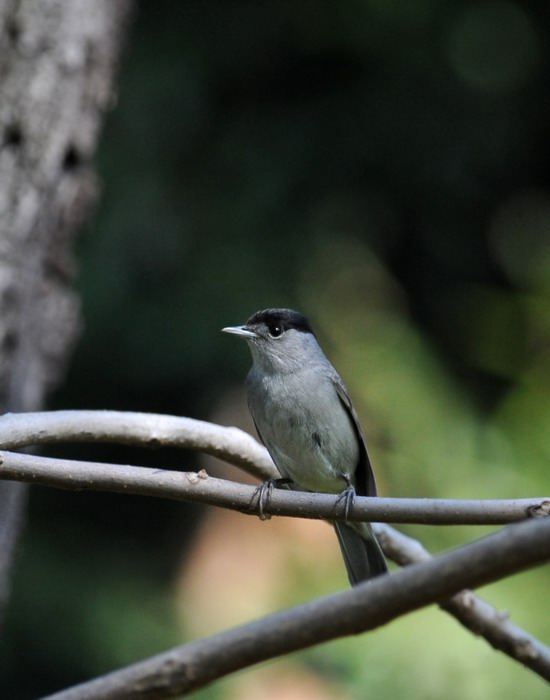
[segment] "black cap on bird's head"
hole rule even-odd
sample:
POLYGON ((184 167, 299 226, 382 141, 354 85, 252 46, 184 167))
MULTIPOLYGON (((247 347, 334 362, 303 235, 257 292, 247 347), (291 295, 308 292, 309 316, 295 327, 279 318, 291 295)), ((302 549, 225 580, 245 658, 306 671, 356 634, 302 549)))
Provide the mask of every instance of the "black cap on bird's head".
POLYGON ((280 337, 288 330, 293 330, 314 335, 313 331, 306 317, 300 313, 289 309, 272 308, 259 311, 252 315, 243 326, 227 327, 221 330, 224 332, 240 335, 248 339, 261 338, 270 338, 274 339, 280 337))

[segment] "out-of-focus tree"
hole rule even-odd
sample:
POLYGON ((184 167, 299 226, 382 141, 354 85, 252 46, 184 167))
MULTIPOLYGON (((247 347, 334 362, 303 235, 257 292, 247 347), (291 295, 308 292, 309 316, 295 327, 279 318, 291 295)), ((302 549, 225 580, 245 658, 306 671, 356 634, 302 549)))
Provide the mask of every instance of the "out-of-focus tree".
MULTIPOLYGON (((104 0, 98 3, 24 0, 20 2, 5 1, 0 6, 0 338, 0 411, 24 411, 40 409, 47 395, 63 375, 80 326, 79 302, 70 286, 73 277, 72 240, 95 202, 98 188, 92 163, 104 114, 114 102, 114 77, 130 3, 126 0, 114 3, 104 0)), ((24 511, 25 489, 21 484, 0 483, 0 610, 7 602, 11 564, 24 511)))

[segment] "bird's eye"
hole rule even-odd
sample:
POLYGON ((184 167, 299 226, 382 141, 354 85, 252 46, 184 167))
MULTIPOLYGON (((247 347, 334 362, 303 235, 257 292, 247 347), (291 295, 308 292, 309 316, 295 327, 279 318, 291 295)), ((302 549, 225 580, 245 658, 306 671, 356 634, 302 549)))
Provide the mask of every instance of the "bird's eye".
POLYGON ((275 324, 270 326, 269 325, 268 332, 269 330, 269 335, 273 338, 277 338, 281 336, 283 332, 283 330, 282 326, 275 324))

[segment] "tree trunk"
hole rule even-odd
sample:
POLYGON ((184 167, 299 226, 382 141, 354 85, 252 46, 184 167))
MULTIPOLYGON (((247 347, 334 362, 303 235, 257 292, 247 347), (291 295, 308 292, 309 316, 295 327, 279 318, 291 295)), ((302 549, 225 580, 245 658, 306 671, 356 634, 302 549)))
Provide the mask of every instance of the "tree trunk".
MULTIPOLYGON (((72 240, 80 225, 90 213, 99 188, 91 165, 104 115, 114 102, 114 79, 130 8, 130 0, 0 0, 0 411, 25 411, 41 409, 46 394, 62 377, 79 329, 79 303, 70 286, 74 271, 71 252, 72 240)), ((25 493, 22 484, 0 482, 0 616, 7 600, 10 569, 24 509, 25 493)))

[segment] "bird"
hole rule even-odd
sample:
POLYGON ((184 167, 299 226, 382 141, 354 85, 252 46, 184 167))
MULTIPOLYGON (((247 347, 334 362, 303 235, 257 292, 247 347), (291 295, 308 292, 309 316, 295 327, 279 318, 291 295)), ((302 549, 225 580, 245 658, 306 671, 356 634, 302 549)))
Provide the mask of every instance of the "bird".
MULTIPOLYGON (((246 378, 247 401, 257 432, 284 480, 306 491, 339 494, 344 498, 346 514, 355 496, 377 496, 376 483, 364 436, 356 413, 343 380, 325 355, 307 318, 297 311, 283 308, 269 308, 254 313, 244 325, 224 327, 221 331, 239 336, 247 342, 252 356, 252 366, 246 378)), ((334 521, 334 526, 351 586, 387 573, 387 563, 369 522, 334 521)))

